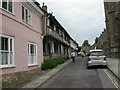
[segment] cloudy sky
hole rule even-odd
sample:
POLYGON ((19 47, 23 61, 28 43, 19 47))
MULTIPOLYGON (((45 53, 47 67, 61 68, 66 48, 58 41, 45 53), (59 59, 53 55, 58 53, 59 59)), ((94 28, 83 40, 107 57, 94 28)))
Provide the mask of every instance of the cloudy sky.
POLYGON ((48 7, 48 11, 49 13, 53 12, 53 14, 60 23, 66 30, 74 40, 78 42, 79 46, 80 45, 82 44, 84 40, 89 40, 90 44, 93 44, 96 37, 100 36, 100 34, 103 30, 105 26, 104 21, 104 9, 103 0, 37 0, 41 5, 42 6, 43 1, 48 7))

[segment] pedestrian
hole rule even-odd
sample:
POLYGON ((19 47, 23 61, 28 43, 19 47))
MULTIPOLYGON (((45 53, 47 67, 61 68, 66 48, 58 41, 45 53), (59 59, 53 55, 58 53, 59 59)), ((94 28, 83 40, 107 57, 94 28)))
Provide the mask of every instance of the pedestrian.
POLYGON ((76 53, 77 52, 73 51, 71 53, 71 57, 74 64, 75 61, 76 53))
POLYGON ((85 55, 83 51, 81 54, 81 55, 83 59, 85 55))

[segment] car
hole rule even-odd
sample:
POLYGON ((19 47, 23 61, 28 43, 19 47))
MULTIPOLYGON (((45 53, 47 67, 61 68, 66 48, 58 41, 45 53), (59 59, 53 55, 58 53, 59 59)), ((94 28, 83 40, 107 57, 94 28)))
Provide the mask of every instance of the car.
POLYGON ((103 50, 101 49, 97 49, 93 50, 90 50, 88 54, 87 55, 87 68, 91 67, 92 66, 96 66, 101 65, 105 67, 107 67, 107 60, 106 55, 105 55, 103 50))

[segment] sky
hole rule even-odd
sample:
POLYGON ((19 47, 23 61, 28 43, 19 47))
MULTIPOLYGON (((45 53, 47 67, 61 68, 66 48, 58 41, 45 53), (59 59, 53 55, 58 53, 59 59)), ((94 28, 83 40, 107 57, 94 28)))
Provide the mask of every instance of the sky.
POLYGON ((37 0, 40 4, 42 6, 43 1, 48 8, 48 12, 51 13, 53 12, 53 14, 57 20, 65 29, 72 38, 81 46, 84 40, 88 40, 91 45, 94 44, 95 38, 98 37, 99 37, 105 26, 105 20, 104 11, 104 7, 103 0, 37 0))

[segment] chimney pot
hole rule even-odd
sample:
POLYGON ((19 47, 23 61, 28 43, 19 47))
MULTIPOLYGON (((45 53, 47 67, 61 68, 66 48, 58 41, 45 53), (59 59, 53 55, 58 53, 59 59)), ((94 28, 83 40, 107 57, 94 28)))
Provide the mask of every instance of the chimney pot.
POLYGON ((46 5, 43 3, 42 9, 47 12, 47 5, 46 5))

